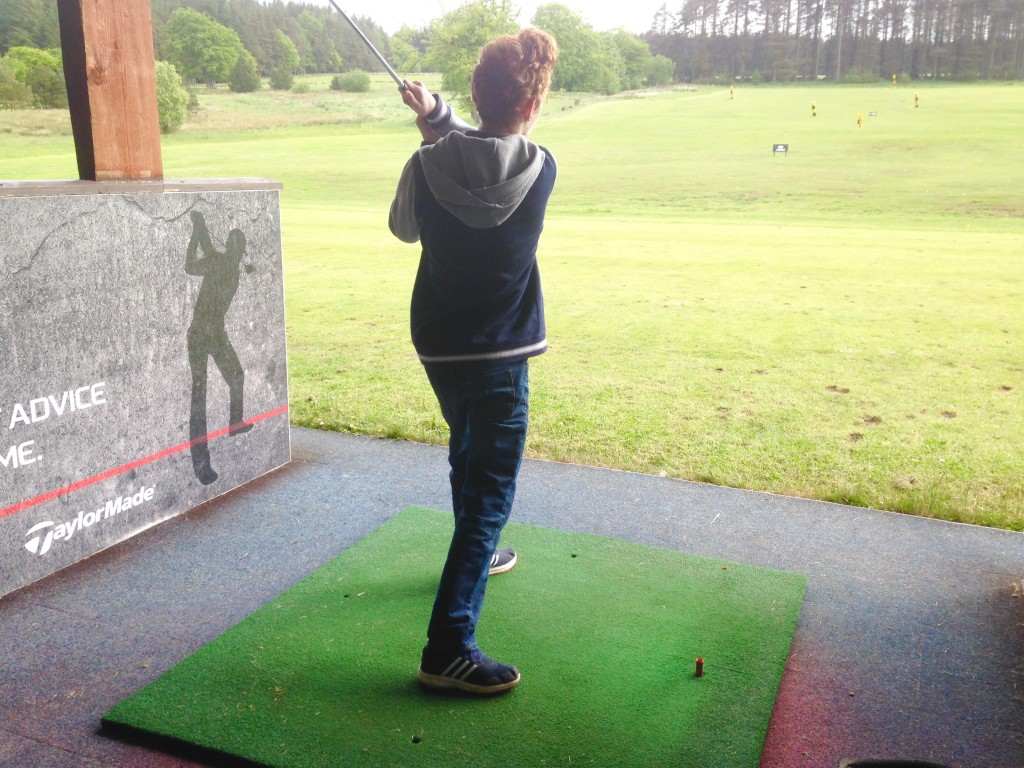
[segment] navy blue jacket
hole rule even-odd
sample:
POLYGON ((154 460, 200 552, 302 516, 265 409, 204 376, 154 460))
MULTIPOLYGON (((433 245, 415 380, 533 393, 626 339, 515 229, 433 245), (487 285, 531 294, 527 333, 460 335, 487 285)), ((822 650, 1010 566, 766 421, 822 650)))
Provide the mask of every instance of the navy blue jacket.
POLYGON ((543 353, 547 347, 542 290, 536 252, 557 170, 552 154, 521 136, 492 136, 471 130, 450 133, 435 144, 422 147, 407 164, 391 211, 390 224, 395 235, 408 242, 421 241, 422 251, 411 302, 411 328, 413 343, 422 362, 430 363, 520 360, 543 353))
POLYGON ((420 237, 423 248, 412 296, 411 325, 413 343, 422 362, 518 360, 543 353, 547 348, 542 288, 536 254, 547 202, 555 181, 556 167, 553 159, 547 152, 543 170, 513 214, 499 226, 473 230, 440 205, 425 183, 421 163, 414 159, 416 178, 416 211, 422 223, 420 237))

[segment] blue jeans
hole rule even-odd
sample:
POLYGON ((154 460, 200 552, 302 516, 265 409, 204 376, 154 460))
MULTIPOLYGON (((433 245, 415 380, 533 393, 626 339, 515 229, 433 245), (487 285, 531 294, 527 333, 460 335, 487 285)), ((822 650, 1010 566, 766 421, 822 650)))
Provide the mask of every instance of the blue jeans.
POLYGON ((517 477, 526 440, 528 413, 528 365, 526 360, 509 363, 454 364, 431 364, 424 366, 450 430, 449 451, 450 477, 455 524, 452 540, 440 581, 428 629, 428 644, 433 650, 457 653, 477 647, 475 633, 483 604, 491 559, 511 512, 517 477))

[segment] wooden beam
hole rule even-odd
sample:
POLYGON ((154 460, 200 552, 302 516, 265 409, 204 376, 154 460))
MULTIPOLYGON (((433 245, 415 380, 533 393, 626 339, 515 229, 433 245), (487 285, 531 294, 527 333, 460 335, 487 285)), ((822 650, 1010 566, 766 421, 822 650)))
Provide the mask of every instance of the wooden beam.
POLYGON ((58 0, 63 57, 80 179, 101 181, 163 179, 156 92, 154 54, 149 0, 58 0))

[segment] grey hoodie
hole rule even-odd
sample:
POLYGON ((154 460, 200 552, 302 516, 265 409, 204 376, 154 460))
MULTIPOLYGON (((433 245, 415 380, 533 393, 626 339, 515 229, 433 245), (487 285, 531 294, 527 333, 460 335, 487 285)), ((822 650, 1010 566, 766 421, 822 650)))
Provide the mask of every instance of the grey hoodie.
MULTIPOLYGON (((522 135, 493 135, 479 133, 453 115, 449 107, 439 118, 428 122, 443 137, 437 143, 423 146, 418 151, 427 184, 437 201, 454 216, 471 228, 484 229, 499 226, 513 214, 542 171, 545 160, 545 151, 522 135)), ((404 168, 390 212, 389 223, 392 232, 404 242, 413 243, 419 239, 420 225, 414 212, 415 178, 411 159, 404 168)), ((439 108, 448 107, 439 102, 439 108)))

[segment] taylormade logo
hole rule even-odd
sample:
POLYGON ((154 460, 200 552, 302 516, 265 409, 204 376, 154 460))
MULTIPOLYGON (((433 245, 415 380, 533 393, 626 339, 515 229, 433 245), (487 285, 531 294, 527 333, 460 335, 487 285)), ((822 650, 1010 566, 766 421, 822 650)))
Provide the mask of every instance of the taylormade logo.
POLYGON ((156 488, 143 486, 135 494, 118 497, 109 500, 101 507, 92 512, 79 511, 78 516, 66 522, 58 523, 51 521, 44 521, 33 526, 25 535, 30 538, 24 545, 27 550, 33 554, 43 556, 49 551, 55 541, 68 541, 81 531, 130 509, 152 500, 156 488))

